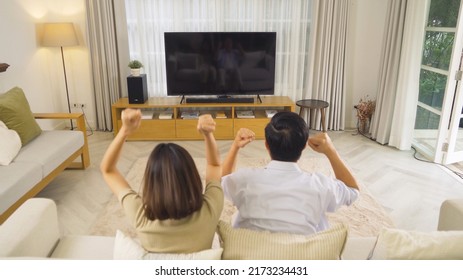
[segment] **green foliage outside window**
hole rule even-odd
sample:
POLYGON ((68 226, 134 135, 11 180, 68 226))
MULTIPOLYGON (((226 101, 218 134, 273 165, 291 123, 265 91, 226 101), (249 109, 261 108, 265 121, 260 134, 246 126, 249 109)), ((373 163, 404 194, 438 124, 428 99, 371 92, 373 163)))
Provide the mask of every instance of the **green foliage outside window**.
POLYGON ((428 18, 427 27, 455 27, 457 22, 458 14, 461 0, 431 0, 430 8, 428 18))
MULTIPOLYGON (((441 70, 448 71, 449 69, 454 42, 455 33, 448 30, 439 30, 439 28, 447 27, 456 28, 457 19, 461 0, 431 0, 427 24, 427 28, 437 28, 432 30, 428 30, 425 35, 423 48, 422 65, 441 70)), ((422 69, 420 74, 419 97, 419 101, 436 109, 441 110, 448 76, 432 71, 422 69)), ((438 129, 439 116, 424 109, 425 108, 418 107, 415 129, 438 129)))

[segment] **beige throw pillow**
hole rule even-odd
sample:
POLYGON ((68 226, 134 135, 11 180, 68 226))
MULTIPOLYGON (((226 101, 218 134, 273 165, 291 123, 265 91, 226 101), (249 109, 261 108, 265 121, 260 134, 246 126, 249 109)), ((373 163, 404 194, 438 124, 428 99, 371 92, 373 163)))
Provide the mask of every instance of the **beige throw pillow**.
POLYGON ((456 259, 463 259, 463 231, 446 231, 424 232, 416 232, 397 229, 383 229, 380 233, 378 237, 377 243, 371 255, 371 259, 378 260, 433 260, 456 259))
POLYGON ((265 231, 256 231, 247 229, 233 228, 228 222, 220 221, 218 227, 219 234, 224 251, 222 257, 225 260, 324 260, 335 260, 339 259, 347 236, 347 229, 345 225, 341 224, 333 225, 330 229, 311 235, 302 235, 283 233, 273 233, 265 231))

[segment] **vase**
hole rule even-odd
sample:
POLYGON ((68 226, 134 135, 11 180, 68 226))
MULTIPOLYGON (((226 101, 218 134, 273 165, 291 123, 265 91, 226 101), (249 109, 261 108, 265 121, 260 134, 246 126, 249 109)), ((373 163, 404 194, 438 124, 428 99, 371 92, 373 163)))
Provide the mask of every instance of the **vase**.
POLYGON ((367 117, 367 119, 359 120, 358 131, 363 134, 365 134, 369 133, 370 125, 370 121, 367 117))
POLYGON ((131 75, 134 76, 140 76, 140 68, 132 68, 131 71, 131 75))

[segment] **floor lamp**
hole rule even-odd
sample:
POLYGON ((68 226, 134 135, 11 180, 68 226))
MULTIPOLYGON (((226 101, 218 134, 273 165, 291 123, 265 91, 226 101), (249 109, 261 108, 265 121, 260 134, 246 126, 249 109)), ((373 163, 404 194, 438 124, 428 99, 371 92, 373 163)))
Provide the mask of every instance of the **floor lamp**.
MULTIPOLYGON (((78 45, 78 41, 74 27, 73 23, 45 23, 43 28, 42 41, 42 46, 51 47, 60 47, 64 74, 65 86, 69 113, 71 113, 71 109, 68 88, 66 72, 65 62, 64 58, 63 47, 74 46, 78 45)), ((71 119, 71 130, 73 130, 73 124, 71 119)))

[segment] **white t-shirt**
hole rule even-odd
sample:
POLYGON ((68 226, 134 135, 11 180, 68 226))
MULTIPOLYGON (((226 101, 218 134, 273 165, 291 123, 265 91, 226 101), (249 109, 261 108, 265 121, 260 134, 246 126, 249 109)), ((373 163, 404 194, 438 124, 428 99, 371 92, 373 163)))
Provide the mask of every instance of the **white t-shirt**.
POLYGON ((297 163, 277 161, 271 161, 265 168, 251 168, 239 169, 221 179, 225 195, 239 210, 233 221, 233 226, 257 230, 267 230, 273 232, 284 232, 300 234, 310 234, 327 229, 329 225, 325 213, 336 211, 341 205, 349 205, 355 201, 359 194, 357 190, 347 187, 343 182, 319 173, 309 173, 300 169, 297 163))

